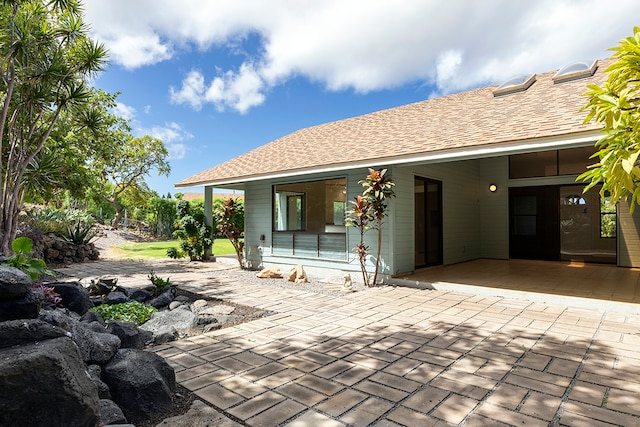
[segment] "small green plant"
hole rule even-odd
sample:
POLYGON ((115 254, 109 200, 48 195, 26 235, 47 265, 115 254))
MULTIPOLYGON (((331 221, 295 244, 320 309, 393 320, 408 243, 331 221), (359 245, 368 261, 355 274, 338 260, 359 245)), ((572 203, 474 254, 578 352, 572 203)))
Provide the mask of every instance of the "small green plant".
POLYGON ((174 247, 170 247, 172 248, 168 248, 166 252, 168 257, 172 259, 178 259, 183 257, 183 253, 176 248, 174 247))
POLYGON ((149 272, 148 278, 154 286, 154 295, 157 296, 163 293, 166 289, 172 285, 169 276, 166 280, 157 276, 153 270, 149 272))
POLYGON ((119 304, 107 305, 102 305, 89 309, 97 313, 106 321, 119 321, 132 322, 139 326, 149 320, 153 313, 158 311, 155 307, 137 302, 133 301, 119 304))
POLYGON ((76 221, 75 224, 67 225, 65 233, 63 237, 68 241, 78 245, 88 244, 97 236, 98 232, 94 228, 93 224, 88 223, 80 221, 76 221))
POLYGON ((5 265, 17 268, 28 274, 33 281, 36 281, 41 275, 46 274, 51 276, 55 276, 55 273, 47 269, 44 260, 37 258, 30 258, 26 256, 33 250, 33 242, 27 237, 19 237, 14 240, 11 246, 14 254, 5 259, 4 264, 5 265))

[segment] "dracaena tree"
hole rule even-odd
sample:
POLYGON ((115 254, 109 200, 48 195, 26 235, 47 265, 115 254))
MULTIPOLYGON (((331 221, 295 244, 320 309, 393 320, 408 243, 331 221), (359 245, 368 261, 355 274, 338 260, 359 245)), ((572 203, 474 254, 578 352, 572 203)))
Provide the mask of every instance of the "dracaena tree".
POLYGON ((244 268, 243 256, 244 246, 243 234, 244 232, 244 206, 241 202, 234 198, 229 198, 222 201, 216 208, 216 226, 217 230, 226 236, 234 247, 240 268, 244 268))
MULTIPOLYGON (((103 45, 92 40, 88 34, 88 28, 83 21, 80 2, 72 0, 1 0, 0 5, 0 230, 0 251, 6 254, 10 253, 10 242, 14 240, 17 230, 17 218, 24 200, 25 184, 25 173, 50 141, 50 136, 63 113, 82 108, 90 96, 88 80, 104 68, 106 63, 107 51, 103 45)), ((34 174, 29 179, 33 182, 34 174)))
POLYGON ((365 286, 370 286, 370 278, 367 269, 367 258, 369 251, 369 247, 365 242, 365 232, 370 229, 373 218, 370 211, 370 207, 368 201, 361 196, 356 196, 354 200, 349 202, 351 207, 346 213, 346 224, 357 229, 359 234, 359 242, 354 246, 354 251, 358 258, 363 278, 363 282, 365 286))
POLYGON ((602 184, 601 194, 610 193, 612 204, 631 198, 631 211, 635 210, 635 205, 640 203, 640 32, 640 27, 634 27, 633 35, 620 41, 617 47, 612 48, 614 62, 605 70, 609 76, 602 86, 589 85, 587 95, 589 99, 584 109, 589 111, 584 123, 594 120, 603 124, 604 135, 596 144, 598 162, 577 179, 588 182, 585 192, 597 184, 602 184))
POLYGON ((380 171, 369 168, 367 177, 359 182, 364 188, 362 195, 356 197, 355 201, 350 202, 352 206, 347 212, 347 225, 358 228, 360 236, 360 240, 355 249, 361 268, 365 286, 376 285, 379 272, 380 258, 382 246, 382 230, 383 220, 387 216, 388 200, 395 195, 393 189, 395 183, 387 174, 387 168, 380 171), (377 229, 377 251, 375 259, 375 268, 373 277, 370 281, 366 266, 369 249, 365 242, 364 236, 368 229, 377 229))

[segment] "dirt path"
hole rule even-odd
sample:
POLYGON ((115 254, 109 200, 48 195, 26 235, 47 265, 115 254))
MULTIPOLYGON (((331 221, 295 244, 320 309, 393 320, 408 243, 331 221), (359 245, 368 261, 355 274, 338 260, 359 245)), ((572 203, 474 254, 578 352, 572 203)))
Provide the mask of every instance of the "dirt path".
POLYGON ((108 226, 101 226, 100 232, 93 242, 95 246, 100 252, 100 259, 122 259, 124 256, 124 252, 120 248, 124 245, 130 243, 149 240, 147 237, 129 231, 118 229, 114 229, 108 226))

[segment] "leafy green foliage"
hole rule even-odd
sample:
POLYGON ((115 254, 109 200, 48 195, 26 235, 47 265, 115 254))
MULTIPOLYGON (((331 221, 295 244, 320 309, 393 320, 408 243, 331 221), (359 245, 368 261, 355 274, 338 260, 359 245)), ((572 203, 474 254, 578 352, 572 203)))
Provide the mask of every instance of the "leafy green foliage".
POLYGON ((158 311, 155 307, 134 301, 119 304, 107 305, 102 305, 89 309, 96 312, 106 321, 119 321, 132 322, 139 326, 148 321, 153 314, 158 311))
POLYGON ((236 199, 232 198, 225 199, 215 212, 217 227, 218 231, 227 237, 235 249, 237 259, 241 268, 244 268, 243 257, 244 243, 243 239, 244 225, 244 205, 236 199))
POLYGON ((5 265, 20 269, 27 273, 32 280, 36 281, 41 275, 46 274, 52 276, 56 274, 47 268, 45 263, 42 259, 34 258, 30 258, 26 256, 32 251, 33 245, 31 241, 28 237, 19 237, 12 242, 12 249, 15 253, 5 259, 4 264, 5 265))
POLYGON ((146 216, 146 220, 153 230, 155 236, 159 236, 170 237, 172 234, 177 212, 177 201, 173 199, 155 196, 150 199, 149 202, 148 212, 146 216))
POLYGON ((154 286, 154 297, 159 295, 172 285, 170 278, 164 279, 157 276, 153 270, 149 272, 148 278, 154 286))
POLYGON ((356 245, 354 249, 358 256, 363 276, 364 284, 367 286, 375 285, 377 281, 378 276, 382 243, 382 224, 387 212, 388 199, 394 196, 393 188, 395 184, 391 178, 386 175, 387 170, 377 171, 369 168, 369 173, 365 179, 358 181, 364 188, 362 196, 357 196, 355 201, 350 202, 352 206, 347 212, 347 217, 346 221, 347 225, 359 229, 360 240, 356 245), (378 231, 378 237, 377 254, 375 260, 375 272, 371 281, 366 268, 366 261, 369 250, 364 238, 366 231, 370 229, 374 229, 378 231))
POLYGON ((190 261, 203 260, 206 254, 211 248, 214 242, 213 237, 212 228, 205 224, 203 213, 193 209, 188 201, 180 200, 177 205, 177 216, 176 229, 173 234, 173 237, 180 240, 180 247, 183 252, 189 255, 190 261))
POLYGON ((103 44, 93 41, 89 36, 88 27, 83 24, 82 9, 76 1, 54 1, 26 0, 2 2, 0 9, 0 65, 2 103, 0 114, 0 140, 3 146, 0 152, 0 226, 0 250, 5 254, 10 252, 10 243, 17 235, 17 219, 28 191, 39 197, 46 197, 52 193, 45 191, 39 192, 39 186, 52 187, 62 175, 49 147, 55 139, 52 132, 64 115, 76 116, 78 112, 86 106, 90 98, 89 82, 106 64, 107 51, 103 44))
POLYGON ((78 245, 90 243, 93 238, 95 238, 98 232, 94 227, 94 219, 89 213, 83 210, 75 209, 69 209, 61 210, 50 208, 32 208, 26 212, 30 224, 41 231, 47 233, 53 233, 64 238, 68 241, 78 245))
POLYGON ((106 155, 94 159, 95 166, 103 171, 102 183, 111 182, 113 186, 110 193, 103 193, 103 198, 114 206, 116 214, 111 226, 117 227, 123 213, 123 209, 119 202, 125 194, 130 198, 137 198, 147 201, 150 191, 144 182, 144 177, 150 174, 152 170, 156 170, 158 174, 168 176, 170 172, 170 165, 167 160, 168 152, 162 141, 150 136, 144 136, 140 138, 135 138, 128 134, 117 135, 118 143, 113 146, 106 155))
POLYGON ((177 259, 182 257, 182 255, 178 249, 179 248, 172 247, 170 249, 169 247, 166 251, 167 256, 172 259, 177 259))
POLYGON ((631 198, 631 211, 633 212, 636 204, 640 204, 640 164, 638 160, 640 155, 640 81, 640 27, 635 27, 632 35, 620 41, 618 46, 611 49, 614 53, 611 57, 616 60, 606 70, 608 77, 602 87, 595 85, 588 85, 588 91, 584 94, 590 98, 583 110, 589 111, 584 123, 594 120, 603 124, 605 135, 596 143, 597 153, 593 156, 598 158, 599 162, 591 166, 589 170, 577 178, 588 183, 584 191, 602 183, 601 196, 610 195, 612 204, 631 198))

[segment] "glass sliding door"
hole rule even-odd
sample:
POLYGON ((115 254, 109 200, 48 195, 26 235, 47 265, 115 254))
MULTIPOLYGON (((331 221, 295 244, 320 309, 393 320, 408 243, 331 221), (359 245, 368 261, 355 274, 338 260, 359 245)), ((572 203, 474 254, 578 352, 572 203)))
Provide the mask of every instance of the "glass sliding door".
POLYGON ((582 186, 562 186, 560 190, 560 204, 561 260, 609 263, 616 263, 616 207, 610 205, 605 197, 600 197, 599 188, 594 188, 584 194, 582 186))

